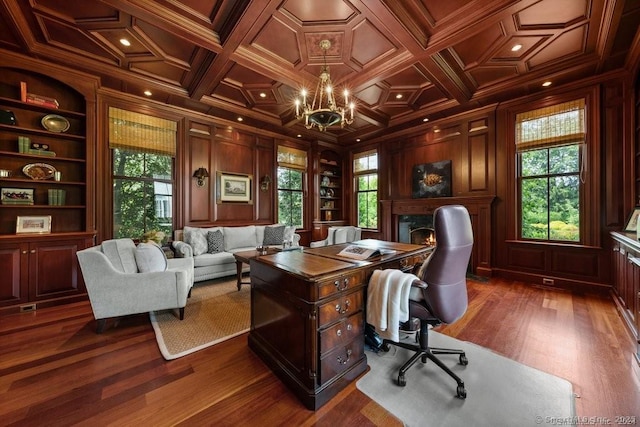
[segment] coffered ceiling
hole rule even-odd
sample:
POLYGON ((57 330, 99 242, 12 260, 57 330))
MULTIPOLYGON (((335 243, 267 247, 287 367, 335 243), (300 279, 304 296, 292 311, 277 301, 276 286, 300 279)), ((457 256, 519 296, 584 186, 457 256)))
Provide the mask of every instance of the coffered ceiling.
POLYGON ((640 1, 634 0, 180 0, 3 0, 0 10, 0 48, 62 64, 100 76, 103 86, 141 96, 148 90, 152 99, 233 121, 242 116, 245 124, 290 135, 348 144, 389 131, 422 124, 424 118, 437 119, 456 112, 543 90, 541 85, 546 79, 558 85, 628 66, 629 52, 639 48, 640 1), (309 131, 295 118, 294 99, 302 86, 314 90, 324 60, 318 43, 325 38, 332 42, 326 58, 334 85, 351 89, 358 106, 355 121, 343 129, 335 127, 325 132, 309 131), (120 44, 125 37, 131 46, 120 44))

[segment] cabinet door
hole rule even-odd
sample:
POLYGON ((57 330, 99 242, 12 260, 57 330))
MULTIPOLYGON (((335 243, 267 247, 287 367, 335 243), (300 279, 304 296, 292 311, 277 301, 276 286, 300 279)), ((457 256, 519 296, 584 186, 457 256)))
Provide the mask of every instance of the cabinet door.
POLYGON ((28 302, 28 245, 16 243, 1 243, 0 248, 0 306, 8 306, 28 302))
POLYGON ((66 240, 50 242, 34 242, 29 244, 29 287, 30 299, 34 301, 77 294, 85 292, 85 286, 79 269, 76 252, 85 248, 85 242, 82 238, 77 240, 66 240))

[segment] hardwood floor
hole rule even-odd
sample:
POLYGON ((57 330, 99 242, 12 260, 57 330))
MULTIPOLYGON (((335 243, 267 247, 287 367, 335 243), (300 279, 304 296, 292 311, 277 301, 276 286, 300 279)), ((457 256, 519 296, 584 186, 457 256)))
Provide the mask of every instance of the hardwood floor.
MULTIPOLYGON (((89 304, 84 302, 0 318, 0 425, 34 426, 39 425, 191 425, 327 425, 390 426, 403 424, 351 385, 317 412, 307 410, 247 347, 245 335, 173 361, 165 361, 158 350, 154 334, 147 315, 126 317, 100 335, 94 333, 95 324, 89 304)), ((494 279, 487 283, 469 281, 470 304, 467 314, 456 324, 440 328, 440 332, 484 346, 515 360, 569 380, 580 397, 576 401, 577 416, 608 417, 615 426, 615 416, 636 416, 640 425, 640 374, 633 356, 634 344, 610 299, 602 296, 585 295, 494 279)))

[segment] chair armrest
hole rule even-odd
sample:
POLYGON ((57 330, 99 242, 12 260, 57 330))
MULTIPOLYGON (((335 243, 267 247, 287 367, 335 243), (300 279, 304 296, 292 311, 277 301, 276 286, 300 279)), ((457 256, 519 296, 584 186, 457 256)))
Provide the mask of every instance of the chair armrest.
POLYGON ((172 242, 172 245, 175 250, 176 256, 180 258, 186 258, 193 257, 193 250, 191 246, 185 242, 176 240, 172 242))
POLYGON ((325 240, 311 242, 310 245, 311 248, 323 247, 328 245, 328 239, 323 239, 325 240))
POLYGON ((420 288, 418 289, 426 290, 428 286, 428 284, 421 280, 415 280, 411 283, 411 287, 420 288))
POLYGON ((301 237, 299 234, 295 233, 293 235, 293 247, 300 246, 299 244, 301 237))

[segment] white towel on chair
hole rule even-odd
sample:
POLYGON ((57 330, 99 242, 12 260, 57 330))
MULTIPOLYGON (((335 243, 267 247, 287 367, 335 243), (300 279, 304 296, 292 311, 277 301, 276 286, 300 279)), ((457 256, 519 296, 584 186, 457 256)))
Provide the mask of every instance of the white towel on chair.
POLYGON ((409 292, 413 281, 419 279, 413 274, 407 273, 394 269, 387 269, 385 270, 375 270, 370 278, 367 293, 367 323, 373 325, 378 333, 382 338, 394 341, 399 341, 399 327, 400 323, 409 320, 409 292))

